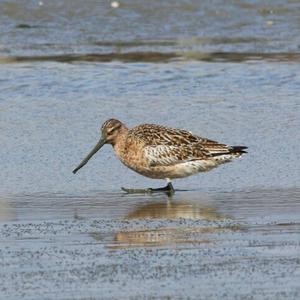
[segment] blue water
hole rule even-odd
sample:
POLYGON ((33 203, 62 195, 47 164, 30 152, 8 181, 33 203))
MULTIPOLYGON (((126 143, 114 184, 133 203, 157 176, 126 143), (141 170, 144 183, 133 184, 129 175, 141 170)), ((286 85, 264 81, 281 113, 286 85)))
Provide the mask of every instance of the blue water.
POLYGON ((0 130, 0 164, 0 195, 42 192, 88 192, 92 190, 118 191, 120 186, 157 186, 163 183, 145 179, 122 166, 115 158, 108 145, 75 176, 70 172, 98 141, 100 125, 108 118, 118 118, 130 127, 146 122, 166 125, 189 130, 196 134, 230 144, 249 146, 249 152, 242 159, 213 171, 175 182, 175 187, 200 190, 238 190, 256 187, 265 188, 287 188, 299 186, 300 122, 299 94, 300 86, 299 64, 300 58, 300 47, 298 19, 299 3, 292 1, 286 3, 278 0, 267 3, 252 1, 245 3, 217 1, 150 1, 121 1, 118 9, 114 9, 109 1, 1 1, 0 6, 0 130))
POLYGON ((127 169, 116 159, 110 146, 106 146, 75 176, 70 172, 91 149, 99 138, 101 123, 111 117, 118 118, 130 127, 144 122, 161 124, 190 130, 199 135, 234 145, 247 145, 250 149, 248 154, 232 163, 222 166, 218 169, 174 182, 177 188, 236 190, 257 187, 294 187, 299 185, 300 124, 299 92, 300 84, 299 65, 294 63, 249 62, 241 63, 211 63, 195 61, 181 61, 164 64, 138 63, 125 64, 116 62, 106 63, 76 63, 70 64, 53 62, 9 64, 1 64, 1 117, 0 121, 1 135, 1 144, 0 153, 2 170, 0 174, 0 193, 67 192, 98 190, 117 190, 122 186, 156 186, 164 183, 144 178, 127 169))

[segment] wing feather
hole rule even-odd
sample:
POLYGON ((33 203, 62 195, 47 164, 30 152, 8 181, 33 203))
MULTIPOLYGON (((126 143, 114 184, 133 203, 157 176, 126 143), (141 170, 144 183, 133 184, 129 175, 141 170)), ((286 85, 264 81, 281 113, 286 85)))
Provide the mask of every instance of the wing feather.
POLYGON ((140 139, 144 145, 144 156, 148 161, 150 166, 167 166, 196 160, 208 160, 212 159, 216 156, 226 155, 232 153, 232 147, 195 135, 188 131, 151 124, 142 124, 130 130, 130 135, 140 139))
POLYGON ((175 146, 159 145, 157 146, 146 146, 144 149, 144 156, 148 159, 150 166, 167 166, 185 162, 195 159, 194 158, 192 154, 189 150, 184 148, 186 147, 175 146))

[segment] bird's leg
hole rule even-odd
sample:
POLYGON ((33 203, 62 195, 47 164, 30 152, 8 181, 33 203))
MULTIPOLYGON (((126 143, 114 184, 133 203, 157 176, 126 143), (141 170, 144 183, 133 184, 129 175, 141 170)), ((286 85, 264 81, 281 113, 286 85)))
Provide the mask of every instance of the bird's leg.
POLYGON ((126 192, 129 193, 150 193, 163 192, 171 194, 174 194, 175 192, 175 190, 170 180, 168 178, 167 180, 167 184, 165 187, 159 188, 154 188, 138 189, 134 189, 126 188, 122 187, 121 189, 126 192))
POLYGON ((150 189, 152 193, 153 192, 161 192, 159 191, 166 192, 175 193, 175 190, 171 182, 168 182, 166 186, 161 188, 150 189))

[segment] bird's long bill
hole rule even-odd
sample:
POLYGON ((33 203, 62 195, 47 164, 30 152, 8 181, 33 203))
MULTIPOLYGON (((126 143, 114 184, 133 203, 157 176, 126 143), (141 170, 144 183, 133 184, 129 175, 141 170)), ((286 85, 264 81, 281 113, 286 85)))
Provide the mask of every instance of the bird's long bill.
POLYGON ((102 137, 99 141, 91 151, 82 161, 73 171, 74 174, 85 165, 94 154, 106 143, 106 140, 103 138, 102 137))

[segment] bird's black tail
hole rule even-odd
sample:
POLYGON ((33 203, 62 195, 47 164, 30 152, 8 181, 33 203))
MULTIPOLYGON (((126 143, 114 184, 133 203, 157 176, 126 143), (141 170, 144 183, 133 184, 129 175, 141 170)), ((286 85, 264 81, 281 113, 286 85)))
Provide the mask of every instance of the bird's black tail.
POLYGON ((244 150, 248 149, 248 147, 244 146, 231 146, 230 149, 230 153, 235 154, 243 154, 248 152, 244 150))

